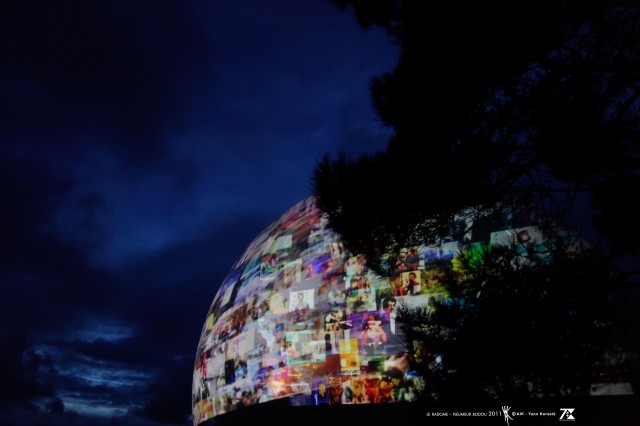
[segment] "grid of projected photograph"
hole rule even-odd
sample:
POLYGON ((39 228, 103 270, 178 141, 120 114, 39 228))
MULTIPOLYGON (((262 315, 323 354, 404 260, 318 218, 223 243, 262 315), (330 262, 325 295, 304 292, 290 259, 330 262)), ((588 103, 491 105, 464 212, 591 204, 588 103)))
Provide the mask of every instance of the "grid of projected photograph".
MULTIPOLYGON (((464 235, 460 241, 447 241, 436 247, 410 247, 395 254, 390 277, 381 278, 368 269, 365 257, 347 252, 337 235, 328 229, 327 222, 311 197, 299 203, 257 237, 234 266, 220 287, 208 312, 197 351, 193 382, 193 411, 195 424, 238 408, 286 397, 292 405, 315 405, 386 403, 414 400, 416 383, 408 370, 395 309, 399 303, 428 306, 431 299, 448 297, 440 281, 451 267, 454 256, 463 246, 470 243, 470 235, 464 235)), ((507 244, 510 236, 506 231, 486 236, 498 244, 507 244)), ((535 229, 524 229, 521 234, 536 238, 535 229)))

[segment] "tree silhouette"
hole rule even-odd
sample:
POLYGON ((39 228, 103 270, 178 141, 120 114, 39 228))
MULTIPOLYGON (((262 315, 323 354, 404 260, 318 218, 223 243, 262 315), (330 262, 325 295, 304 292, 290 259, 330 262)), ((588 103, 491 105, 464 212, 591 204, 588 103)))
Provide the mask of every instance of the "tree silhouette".
POLYGON ((475 2, 400 0, 333 0, 341 8, 351 7, 362 26, 379 26, 386 29, 402 50, 394 71, 374 79, 370 89, 380 120, 395 131, 385 151, 353 159, 325 156, 314 171, 313 182, 320 206, 329 216, 331 226, 344 237, 350 250, 368 255, 371 266, 381 273, 388 272, 384 257, 400 248, 443 238, 462 214, 482 215, 504 204, 535 204, 548 217, 566 221, 569 214, 591 215, 591 223, 599 229, 609 255, 639 254, 640 230, 632 224, 640 212, 640 109, 640 8, 633 2, 621 0, 488 1, 475 2))
POLYGON ((411 366, 425 381, 420 397, 427 402, 449 403, 459 401, 479 404, 491 399, 512 400, 519 398, 574 396, 589 395, 593 382, 627 379, 621 348, 622 335, 616 332, 618 320, 609 297, 618 290, 621 283, 607 260, 573 242, 555 239, 542 246, 510 247, 475 246, 456 258, 453 271, 443 283, 449 295, 446 300, 436 299, 427 307, 398 306, 397 322, 401 323, 411 366))
POLYGON ((638 311, 630 308, 621 324, 617 311, 621 300, 637 305, 637 289, 629 284, 640 272, 637 260, 621 275, 613 265, 621 256, 640 254, 640 229, 634 225, 640 209, 640 6, 625 0, 490 1, 466 3, 449 0, 333 0, 340 8, 351 8, 362 27, 382 26, 401 48, 396 69, 372 80, 371 93, 380 120, 394 131, 385 150, 355 158, 325 156, 314 169, 313 182, 319 206, 328 216, 330 226, 344 237, 345 245, 353 252, 366 254, 369 266, 381 274, 391 274, 393 255, 403 247, 438 244, 465 233, 481 232, 483 224, 528 211, 535 212, 535 226, 579 231, 586 222, 600 232, 592 250, 558 239, 541 252, 478 246, 460 254, 443 283, 450 297, 423 308, 404 306, 398 313, 405 323, 405 336, 413 368, 424 380, 423 399, 430 401, 476 401, 505 396, 541 396, 586 395, 595 376, 619 374, 620 341, 637 345, 638 311))

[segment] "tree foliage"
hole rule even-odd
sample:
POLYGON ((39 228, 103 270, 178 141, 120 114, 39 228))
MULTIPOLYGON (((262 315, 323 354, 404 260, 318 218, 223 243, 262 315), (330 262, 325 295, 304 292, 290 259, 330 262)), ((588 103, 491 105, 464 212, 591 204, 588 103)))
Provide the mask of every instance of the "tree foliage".
POLYGON ((605 260, 575 245, 547 244, 544 250, 532 247, 525 252, 508 247, 479 246, 459 256, 455 270, 444 283, 449 295, 447 300, 436 300, 426 309, 399 305, 397 320, 401 323, 410 356, 410 366, 425 380, 421 397, 427 401, 444 403, 456 401, 475 402, 497 398, 504 400, 519 398, 573 396, 589 395, 591 384, 600 381, 615 381, 625 376, 620 347, 621 335, 616 333, 617 320, 610 298, 619 286, 619 279, 605 260))
POLYGON ((400 0, 333 0, 341 8, 351 7, 362 26, 382 26, 398 44, 402 53, 394 70, 373 80, 370 91, 380 120, 395 131, 385 151, 353 159, 326 156, 315 168, 313 181, 320 208, 329 214, 330 225, 343 236, 351 251, 363 253, 378 272, 385 272, 384 257, 399 248, 441 239, 461 214, 484 214, 502 204, 534 204, 549 217, 563 218, 577 208, 581 196, 588 195, 592 210, 592 223, 600 229, 613 256, 623 253, 637 254, 640 247, 640 230, 631 224, 640 212, 640 8, 633 2, 622 0, 485 1, 479 2, 400 0))
MULTIPOLYGON (((640 209, 640 6, 628 0, 542 0, 463 2, 452 0, 332 0, 339 8, 351 8, 362 27, 382 26, 398 44, 401 54, 394 70, 372 80, 371 93, 380 121, 394 130, 386 150, 356 158, 325 156, 314 171, 313 180, 319 207, 328 214, 330 227, 342 235, 349 250, 367 255, 368 265, 381 274, 391 273, 390 256, 404 246, 437 245, 462 233, 480 231, 484 223, 535 211, 535 227, 573 229, 583 217, 601 233, 596 251, 557 241, 542 251, 516 251, 515 247, 478 246, 459 255, 443 282, 449 296, 427 308, 401 307, 398 318, 402 320, 412 366, 424 380, 423 398, 432 401, 477 401, 495 397, 585 395, 597 375, 617 374, 620 338, 628 342, 639 324, 636 310, 619 322, 613 300, 623 294, 637 301, 637 294, 628 293, 628 276, 622 276, 612 267, 615 257, 640 254, 640 229, 635 225, 640 209)), ((501 230, 519 226, 513 219, 501 230)))

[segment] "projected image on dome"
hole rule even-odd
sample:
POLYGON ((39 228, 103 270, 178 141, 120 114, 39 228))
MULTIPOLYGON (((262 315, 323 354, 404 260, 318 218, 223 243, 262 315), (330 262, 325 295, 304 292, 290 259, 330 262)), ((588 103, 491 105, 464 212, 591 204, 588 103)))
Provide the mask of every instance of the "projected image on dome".
POLYGON ((397 253, 391 277, 384 279, 371 272, 364 257, 347 252, 336 234, 330 231, 312 197, 294 207, 256 238, 232 269, 220 287, 207 314, 197 352, 193 385, 194 424, 200 423, 210 418, 242 407, 287 397, 293 405, 316 405, 382 403, 413 400, 415 384, 410 377, 395 312, 398 303, 427 306, 431 297, 446 297, 440 281, 458 246, 458 242, 448 242, 438 247, 412 247, 397 253))

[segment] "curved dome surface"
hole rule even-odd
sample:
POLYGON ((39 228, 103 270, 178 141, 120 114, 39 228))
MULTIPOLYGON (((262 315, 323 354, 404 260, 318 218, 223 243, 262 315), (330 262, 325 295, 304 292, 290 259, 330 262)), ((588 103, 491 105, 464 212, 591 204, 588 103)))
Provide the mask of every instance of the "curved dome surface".
MULTIPOLYGON (((436 247, 414 247, 398 254, 395 271, 391 278, 382 278, 369 271, 364 257, 347 252, 337 235, 328 229, 326 219, 316 206, 315 199, 311 197, 297 204, 258 236, 234 265, 215 296, 206 318, 197 350, 193 381, 193 405, 194 425, 240 407, 287 397, 292 405, 319 405, 393 402, 413 399, 415 382, 406 368, 399 326, 395 320, 394 305, 401 301, 410 305, 427 305, 431 297, 446 297, 439 281, 462 241, 451 241, 436 247)), ((490 239, 506 238, 500 232, 490 239)))

